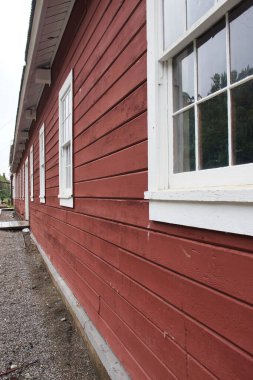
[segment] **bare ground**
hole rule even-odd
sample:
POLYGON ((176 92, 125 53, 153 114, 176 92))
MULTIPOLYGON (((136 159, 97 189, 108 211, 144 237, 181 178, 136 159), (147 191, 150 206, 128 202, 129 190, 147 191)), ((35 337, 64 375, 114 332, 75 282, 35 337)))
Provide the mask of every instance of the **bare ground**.
MULTIPOLYGON (((72 318, 53 285, 43 261, 28 233, 5 231, 0 231, 0 379, 7 380, 42 379, 55 380, 94 380, 98 379, 84 343, 74 325, 72 318), (10 370, 14 371, 7 374, 10 370)), ((13 220, 11 212, 0 215, 0 220, 13 220)))

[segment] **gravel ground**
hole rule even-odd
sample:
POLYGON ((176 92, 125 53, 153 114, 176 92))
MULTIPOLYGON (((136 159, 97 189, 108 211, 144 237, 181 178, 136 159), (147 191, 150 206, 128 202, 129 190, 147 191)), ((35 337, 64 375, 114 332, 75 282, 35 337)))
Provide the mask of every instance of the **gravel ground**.
MULTIPOLYGON (((54 287, 45 267, 44 263, 29 235, 21 232, 0 231, 0 379, 7 380, 42 379, 63 380, 98 380, 94 368, 82 339, 75 328, 72 318, 54 287), (14 371, 5 375, 3 374, 13 369, 14 371)), ((0 220, 13 220, 11 212, 0 214, 0 220)))

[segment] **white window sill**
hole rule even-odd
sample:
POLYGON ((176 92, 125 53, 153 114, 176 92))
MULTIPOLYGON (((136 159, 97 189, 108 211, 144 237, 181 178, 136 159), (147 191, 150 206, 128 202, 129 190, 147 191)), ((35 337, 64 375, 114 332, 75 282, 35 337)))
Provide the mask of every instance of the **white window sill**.
POLYGON ((60 205, 63 206, 73 208, 73 196, 59 195, 58 196, 58 197, 60 201, 60 205))
POLYGON ((145 199, 149 199, 149 216, 150 220, 186 226, 239 234, 253 236, 253 224, 251 223, 253 212, 253 186, 224 189, 209 189, 174 190, 150 192, 145 192, 145 199))
POLYGON ((43 196, 39 196, 40 202, 41 203, 45 203, 45 197, 43 196))
POLYGON ((30 201, 33 202, 34 200, 33 196, 32 198, 31 196, 30 201))
POLYGON ((175 189, 156 191, 148 191, 144 193, 145 200, 146 199, 161 201, 167 200, 170 201, 181 201, 190 202, 194 201, 203 202, 236 202, 249 203, 253 202, 253 186, 247 185, 249 186, 239 186, 217 187, 200 188, 196 189, 192 188, 186 189, 175 189))

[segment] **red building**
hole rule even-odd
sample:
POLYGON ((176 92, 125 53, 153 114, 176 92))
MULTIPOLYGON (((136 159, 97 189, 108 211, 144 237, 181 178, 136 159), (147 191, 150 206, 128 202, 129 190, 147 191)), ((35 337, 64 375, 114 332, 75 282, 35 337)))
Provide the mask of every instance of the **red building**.
POLYGON ((11 156, 11 170, 14 175, 14 194, 16 210, 29 221, 32 234, 57 282, 98 358, 111 378, 154 379, 204 380, 208 379, 253 380, 253 239, 253 187, 253 135, 252 131, 253 89, 253 1, 223 0, 193 1, 163 0, 57 0, 37 1, 33 0, 25 63, 21 85, 14 143, 11 156), (106 352, 103 339, 109 344, 106 352), (74 295, 81 306, 77 306, 74 295))

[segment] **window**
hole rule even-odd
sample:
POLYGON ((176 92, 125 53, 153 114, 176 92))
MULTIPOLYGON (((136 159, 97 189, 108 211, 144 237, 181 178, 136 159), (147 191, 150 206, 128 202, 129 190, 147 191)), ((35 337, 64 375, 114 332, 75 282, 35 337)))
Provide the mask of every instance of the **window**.
POLYGON ((23 163, 22 170, 22 198, 24 201, 25 189, 25 166, 23 163))
POLYGON ((17 198, 17 194, 16 179, 16 173, 14 173, 13 176, 13 181, 12 185, 13 193, 13 199, 16 199, 17 198))
POLYGON ((253 231, 248 218, 253 209, 253 102, 252 98, 253 86, 253 1, 219 0, 159 0, 147 0, 148 64, 149 188, 144 197, 150 200, 150 219, 159 221, 244 234, 253 235, 253 231))
POLYGON ((33 163, 33 144, 30 149, 30 200, 33 201, 34 201, 34 182, 33 178, 34 174, 33 175, 34 170, 33 163))
POLYGON ((59 193, 60 205, 68 207, 73 207, 73 168, 72 147, 73 143, 72 138, 72 123, 73 125, 72 114, 73 104, 72 97, 72 89, 73 75, 71 71, 64 83, 59 93, 59 193))
POLYGON ((22 181, 21 174, 21 170, 20 168, 19 177, 19 199, 22 199, 22 193, 21 195, 22 191, 22 184, 21 179, 22 181))
POLYGON ((45 139, 44 128, 44 124, 43 124, 39 132, 39 163, 40 183, 40 193, 39 198, 41 203, 45 203, 45 139))

